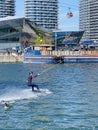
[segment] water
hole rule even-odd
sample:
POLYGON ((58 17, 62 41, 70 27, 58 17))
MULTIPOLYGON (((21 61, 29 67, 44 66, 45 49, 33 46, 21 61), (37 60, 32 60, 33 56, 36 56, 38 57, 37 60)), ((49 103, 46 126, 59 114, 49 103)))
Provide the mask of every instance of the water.
POLYGON ((10 64, 0 64, 0 120, 0 130, 36 130, 98 130, 98 63, 88 64, 83 63, 71 64, 24 64, 20 63, 10 64), (41 93, 36 93, 32 92, 30 88, 26 86, 26 79, 29 71, 31 70, 35 73, 40 73, 41 75, 34 79, 34 82, 39 85, 40 89, 41 89, 41 93), (3 106, 2 100, 8 101, 10 106, 6 111, 3 106))

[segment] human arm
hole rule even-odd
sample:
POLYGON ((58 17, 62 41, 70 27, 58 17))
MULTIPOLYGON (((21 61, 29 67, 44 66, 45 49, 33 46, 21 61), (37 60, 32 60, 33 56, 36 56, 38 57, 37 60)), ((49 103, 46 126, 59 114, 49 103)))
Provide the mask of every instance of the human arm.
POLYGON ((35 75, 32 75, 32 78, 35 78, 40 75, 39 73, 35 75))

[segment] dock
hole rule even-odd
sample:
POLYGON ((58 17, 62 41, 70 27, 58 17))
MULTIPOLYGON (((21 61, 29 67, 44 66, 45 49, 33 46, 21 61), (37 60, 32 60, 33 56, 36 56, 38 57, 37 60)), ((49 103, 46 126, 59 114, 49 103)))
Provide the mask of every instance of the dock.
POLYGON ((98 51, 94 50, 96 51, 70 51, 66 50, 68 51, 40 51, 40 53, 35 53, 35 51, 25 53, 24 56, 24 61, 22 62, 27 63, 98 63, 98 51))
POLYGON ((39 51, 34 50, 31 52, 25 52, 21 55, 16 54, 18 53, 13 53, 7 54, 9 53, 0 52, 0 63, 6 63, 8 62, 13 63, 17 62, 26 63, 98 63, 98 52, 97 50, 89 51, 90 50, 86 51, 67 51, 69 50, 63 51, 39 51))

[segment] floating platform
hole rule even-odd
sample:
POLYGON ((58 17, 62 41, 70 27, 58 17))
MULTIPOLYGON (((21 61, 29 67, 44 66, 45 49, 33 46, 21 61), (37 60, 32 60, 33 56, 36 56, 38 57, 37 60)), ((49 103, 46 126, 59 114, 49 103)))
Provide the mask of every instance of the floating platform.
POLYGON ((35 56, 24 56, 24 63, 55 63, 55 61, 52 56, 41 56, 43 55, 38 56, 34 55, 35 56))
POLYGON ((98 63, 98 56, 65 56, 64 59, 64 63, 98 63))
POLYGON ((88 55, 87 54, 85 55, 79 55, 77 52, 77 55, 50 55, 46 54, 48 55, 43 55, 40 50, 32 50, 30 47, 24 54, 24 58, 23 62, 26 63, 98 63, 98 55, 90 55, 92 54, 88 55))
POLYGON ((73 56, 68 55, 66 56, 62 55, 58 56, 54 55, 41 55, 41 53, 39 51, 35 51, 31 53, 25 53, 24 56, 24 61, 22 62, 27 63, 98 63, 98 56, 94 56, 90 55, 91 56, 85 55, 86 56, 82 55, 83 56, 77 55, 71 55, 73 56))

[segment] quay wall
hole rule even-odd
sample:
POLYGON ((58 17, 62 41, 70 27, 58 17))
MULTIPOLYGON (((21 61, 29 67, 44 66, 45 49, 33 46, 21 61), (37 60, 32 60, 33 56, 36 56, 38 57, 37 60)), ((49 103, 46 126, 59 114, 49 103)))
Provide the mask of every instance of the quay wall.
POLYGON ((14 62, 23 62, 23 56, 21 54, 20 56, 15 54, 9 54, 11 55, 4 54, 0 54, 0 63, 14 62))

